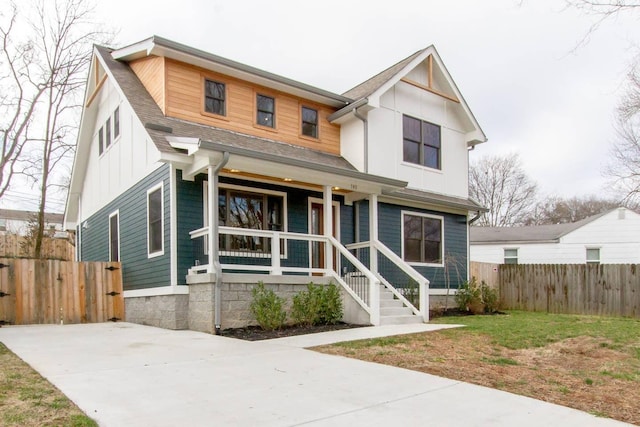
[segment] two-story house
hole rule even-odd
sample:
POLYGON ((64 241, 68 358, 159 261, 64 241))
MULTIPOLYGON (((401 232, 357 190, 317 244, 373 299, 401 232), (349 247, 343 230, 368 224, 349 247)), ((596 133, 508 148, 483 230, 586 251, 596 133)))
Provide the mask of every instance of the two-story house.
POLYGON ((155 36, 121 49, 95 48, 88 84, 66 212, 66 225, 77 230, 78 259, 122 261, 127 320, 160 326, 211 331, 248 323, 251 288, 260 280, 285 297, 310 282, 336 284, 343 290, 346 321, 374 324, 428 320, 429 295, 438 296, 467 278, 469 221, 484 209, 468 197, 468 149, 487 140, 433 46, 419 51, 344 94, 339 95, 155 36), (401 290, 413 287, 421 292, 418 300, 408 301, 401 290))

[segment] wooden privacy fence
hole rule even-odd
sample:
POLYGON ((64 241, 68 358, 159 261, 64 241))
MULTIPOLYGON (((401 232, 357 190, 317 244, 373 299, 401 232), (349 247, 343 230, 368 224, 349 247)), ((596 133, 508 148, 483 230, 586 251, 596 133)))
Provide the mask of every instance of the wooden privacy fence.
POLYGON ((554 313, 584 314, 610 316, 640 317, 640 265, 631 264, 605 264, 601 265, 569 264, 546 265, 532 264, 523 264, 519 265, 500 265, 498 269, 500 297, 504 308, 531 311, 543 311, 554 313))
POLYGON ((124 319, 124 306, 121 267, 120 263, 96 262, 72 262, 68 261, 0 258, 0 323, 12 324, 91 323, 124 319))
MULTIPOLYGON (((69 240, 65 239, 43 238, 41 258, 46 259, 52 259, 70 261, 74 260, 75 247, 69 240)), ((0 257, 7 257, 28 258, 32 257, 32 248, 27 247, 28 238, 12 234, 0 234, 0 257)))

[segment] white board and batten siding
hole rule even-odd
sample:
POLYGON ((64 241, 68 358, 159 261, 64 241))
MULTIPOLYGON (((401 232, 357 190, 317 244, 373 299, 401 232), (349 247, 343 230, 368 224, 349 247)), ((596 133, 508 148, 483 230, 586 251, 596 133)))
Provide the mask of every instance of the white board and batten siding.
POLYGON ((518 264, 581 264, 586 262, 587 248, 599 249, 601 264, 640 264, 640 215, 628 210, 622 210, 616 209, 560 237, 558 243, 510 242, 483 244, 471 242, 470 251, 470 261, 504 264, 504 249, 517 249, 518 264))
POLYGON ((163 164, 159 162, 159 153, 140 121, 135 117, 132 110, 127 102, 123 100, 108 77, 91 107, 98 109, 93 129, 90 151, 87 161, 87 171, 83 185, 80 218, 86 219, 163 164), (98 147, 98 133, 100 128, 105 125, 109 116, 113 122, 113 113, 118 106, 120 119, 120 136, 116 139, 112 139, 110 146, 100 155, 98 147))
MULTIPOLYGON (((470 124, 456 103, 440 96, 402 81, 398 82, 381 96, 379 107, 369 110, 366 114, 368 125, 368 173, 407 181, 410 188, 464 198, 468 198, 468 154, 465 136, 470 129, 470 124), (433 169, 403 161, 403 118, 404 114, 441 126, 441 169, 433 169)), ((341 154, 360 170, 365 170, 360 166, 365 164, 363 142, 364 138, 362 121, 352 117, 348 122, 341 124, 341 154)), ((407 75, 411 80, 426 84, 427 76, 427 67, 422 63, 407 75)))

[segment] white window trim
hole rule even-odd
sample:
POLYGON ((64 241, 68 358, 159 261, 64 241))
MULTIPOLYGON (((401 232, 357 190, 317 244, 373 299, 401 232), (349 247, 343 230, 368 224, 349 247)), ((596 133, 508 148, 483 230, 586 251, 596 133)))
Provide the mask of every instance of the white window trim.
POLYGON ((519 247, 504 247, 503 250, 503 264, 506 264, 506 259, 514 259, 515 257, 516 263, 517 264, 518 264, 519 256, 520 255, 519 251, 519 247), (516 255, 514 258, 513 256, 507 257, 506 252, 509 250, 514 250, 516 251, 516 255))
POLYGON ((444 223, 444 216, 423 213, 414 211, 402 210, 401 213, 401 256, 404 261, 405 257, 404 248, 405 247, 404 240, 404 219, 405 215, 416 216, 427 218, 437 219, 440 220, 441 226, 441 263, 432 263, 412 262, 406 261, 409 265, 413 266, 432 267, 444 267, 444 250, 445 246, 444 223))
POLYGON ((121 108, 120 104, 115 107, 111 116, 113 130, 112 128, 112 136, 113 140, 111 145, 113 145, 121 138, 122 132, 122 119, 121 108), (118 114, 119 132, 116 138, 115 133, 115 115, 116 111, 118 111, 118 114))
POLYGON ((121 244, 120 239, 121 233, 120 226, 120 222, 119 209, 109 214, 109 262, 121 262, 121 254, 120 250, 121 244), (118 261, 114 261, 111 259, 112 249, 112 245, 111 247, 112 242, 111 227, 111 220, 113 216, 117 216, 118 243, 117 254, 118 252, 118 261))
POLYGON ((164 239, 165 241, 164 230, 165 217, 164 210, 164 184, 161 180, 161 182, 152 187, 147 190, 146 195, 146 223, 147 231, 146 242, 147 248, 148 258, 153 258, 164 255, 164 246, 165 248, 164 239), (150 235, 149 218, 149 195, 160 188, 161 200, 161 227, 162 233, 161 246, 161 250, 151 253, 150 250, 149 239, 150 235))
MULTIPOLYGON (((287 193, 285 192, 231 184, 219 183, 219 190, 231 190, 249 192, 251 193, 278 196, 282 197, 283 201, 283 217, 282 221, 283 227, 283 232, 287 232, 288 228, 287 193)), ((204 227, 208 227, 208 181, 204 180, 203 183, 203 223, 204 227)), ((244 253, 230 252, 221 250, 219 254, 221 256, 246 257, 255 257, 252 252, 244 253)), ((284 253, 280 255, 280 259, 286 259, 288 256, 288 246, 285 238, 284 253)), ((263 257, 270 258, 272 253, 264 254, 263 257)), ((205 247, 205 254, 208 255, 208 249, 206 244, 205 247)))
POLYGON ((585 263, 588 264, 601 264, 602 262, 602 250, 601 246, 586 246, 585 249, 585 263), (593 260, 589 260, 587 256, 588 256, 588 251, 591 250, 598 250, 598 259, 597 261, 593 260))

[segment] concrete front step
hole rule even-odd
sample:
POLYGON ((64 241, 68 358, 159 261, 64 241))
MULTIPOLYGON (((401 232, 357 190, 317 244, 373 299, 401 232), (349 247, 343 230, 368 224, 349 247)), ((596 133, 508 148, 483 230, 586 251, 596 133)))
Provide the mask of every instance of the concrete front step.
POLYGON ((407 307, 401 306, 399 307, 381 307, 380 310, 380 315, 383 316, 392 316, 409 315, 413 315, 413 313, 411 309, 407 307))
POLYGON ((418 324, 423 323, 422 318, 418 316, 414 315, 402 315, 398 316, 380 316, 380 325, 387 325, 408 324, 418 324))
POLYGON ((386 307, 403 307, 403 302, 397 299, 381 299, 380 302, 380 306, 381 308, 386 307))

